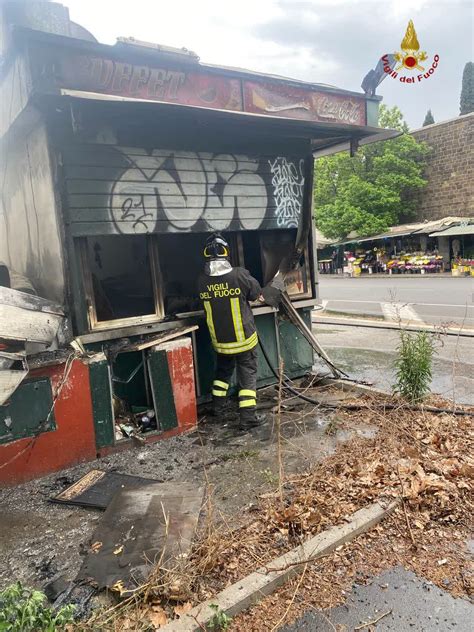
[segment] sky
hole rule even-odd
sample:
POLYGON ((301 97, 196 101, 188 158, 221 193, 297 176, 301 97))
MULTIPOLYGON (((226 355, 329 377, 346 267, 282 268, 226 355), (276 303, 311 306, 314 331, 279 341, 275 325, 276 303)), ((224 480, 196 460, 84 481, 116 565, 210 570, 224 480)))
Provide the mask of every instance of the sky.
POLYGON ((431 109, 436 123, 458 116, 462 74, 465 63, 473 60, 474 0, 468 0, 237 0, 128 0, 61 0, 69 7, 71 19, 88 29, 101 43, 114 44, 117 36, 132 36, 138 39, 192 50, 198 54, 202 62, 244 68, 319 83, 324 83, 359 92, 362 79, 384 53, 398 51, 409 20, 413 20, 421 49, 428 54, 425 71, 430 67, 435 54, 440 56, 438 68, 429 78, 418 83, 406 84, 387 76, 377 91, 388 106, 399 105, 411 130, 421 126, 427 110, 431 109))

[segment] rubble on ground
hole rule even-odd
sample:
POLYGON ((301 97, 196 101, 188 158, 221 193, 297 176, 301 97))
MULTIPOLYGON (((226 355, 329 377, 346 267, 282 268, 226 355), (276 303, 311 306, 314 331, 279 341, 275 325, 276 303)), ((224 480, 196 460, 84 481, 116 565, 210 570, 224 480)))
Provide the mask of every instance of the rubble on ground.
MULTIPOLYGON (((342 601, 353 581, 362 581, 372 573, 394 564, 401 564, 458 596, 466 596, 472 590, 473 578, 469 573, 465 543, 468 537, 471 518, 474 464, 473 459, 472 409, 463 409, 472 415, 438 414, 422 410, 409 410, 401 401, 390 399, 391 409, 383 410, 384 396, 368 394, 353 401, 360 409, 351 411, 351 401, 344 402, 333 419, 339 427, 369 424, 378 427, 375 436, 357 436, 337 447, 336 452, 302 473, 275 478, 273 492, 265 493, 237 519, 227 522, 217 515, 209 492, 206 516, 190 562, 183 568, 157 569, 145 590, 147 604, 138 609, 134 602, 134 616, 143 622, 159 613, 161 621, 176 618, 180 605, 193 606, 295 546, 300 541, 346 519, 354 511, 375 500, 387 502, 395 498, 402 499, 401 505, 386 522, 323 560, 306 566, 304 578, 297 578, 248 612, 236 618, 230 629, 244 632, 270 629, 269 624, 294 618, 307 607, 325 608, 342 601)), ((450 407, 438 398, 428 402, 432 405, 450 407)), ((123 616, 133 621, 125 603, 123 616)), ((280 463, 284 469, 286 441, 280 463)))

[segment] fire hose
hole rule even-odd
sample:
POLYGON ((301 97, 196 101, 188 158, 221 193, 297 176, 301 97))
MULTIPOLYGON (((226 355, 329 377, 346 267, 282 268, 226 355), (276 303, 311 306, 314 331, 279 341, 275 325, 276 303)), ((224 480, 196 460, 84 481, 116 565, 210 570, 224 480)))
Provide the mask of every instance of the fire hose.
MULTIPOLYGON (((292 394, 306 402, 316 405, 321 403, 303 394, 298 392, 291 384, 290 378, 289 378, 283 374, 282 378, 282 382, 286 389, 292 393, 292 394)), ((259 345, 262 351, 262 353, 270 369, 276 378, 279 380, 280 376, 275 368, 272 364, 265 348, 260 338, 259 339, 259 345)))

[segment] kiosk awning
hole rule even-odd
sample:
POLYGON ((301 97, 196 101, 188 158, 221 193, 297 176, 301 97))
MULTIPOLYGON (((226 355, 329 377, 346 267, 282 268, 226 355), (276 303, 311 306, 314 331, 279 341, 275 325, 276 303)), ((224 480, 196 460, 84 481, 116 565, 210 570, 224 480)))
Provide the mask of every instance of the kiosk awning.
MULTIPOLYGON (((201 121, 208 120, 214 124, 242 125, 248 132, 272 133, 287 137, 302 138, 311 140, 313 155, 318 157, 350 149, 351 146, 363 145, 396 137, 402 133, 396 130, 367 126, 361 126, 349 124, 317 122, 243 112, 230 111, 178 104, 173 104, 145 99, 68 89, 61 89, 61 99, 67 98, 73 102, 94 102, 116 108, 126 108, 132 105, 145 111, 152 111, 166 115, 178 116, 187 114, 201 121)), ((44 95, 45 99, 58 98, 53 95, 44 95)))

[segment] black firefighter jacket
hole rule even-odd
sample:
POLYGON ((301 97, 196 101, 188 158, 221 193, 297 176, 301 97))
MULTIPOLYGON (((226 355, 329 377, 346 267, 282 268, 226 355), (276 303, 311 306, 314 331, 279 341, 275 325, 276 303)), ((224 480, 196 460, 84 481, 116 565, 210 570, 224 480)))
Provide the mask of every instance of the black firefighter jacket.
POLYGON ((258 344, 258 339, 254 319, 249 302, 257 299, 261 292, 261 288, 257 280, 253 278, 247 270, 241 267, 235 267, 228 273, 217 276, 210 276, 203 273, 199 279, 199 294, 204 306, 208 326, 213 347, 217 353, 229 355, 241 353, 254 348, 258 344))

